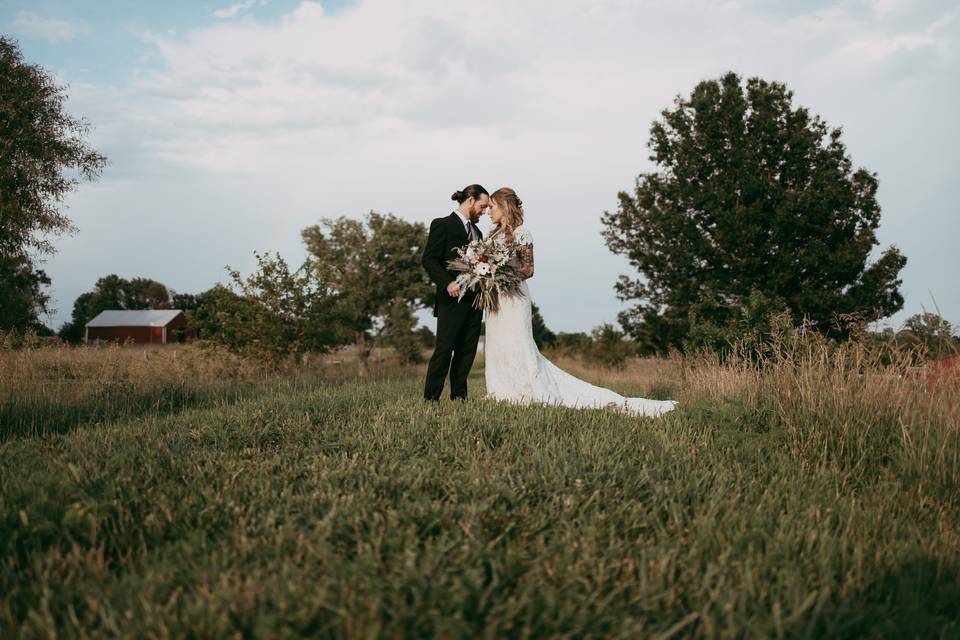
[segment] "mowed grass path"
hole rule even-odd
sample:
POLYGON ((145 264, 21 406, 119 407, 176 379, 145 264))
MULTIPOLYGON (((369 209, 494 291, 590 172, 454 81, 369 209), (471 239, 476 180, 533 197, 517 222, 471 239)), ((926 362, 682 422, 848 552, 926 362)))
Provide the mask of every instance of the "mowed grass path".
MULTIPOLYGON (((0 444, 2 578, 0 582, 0 635, 30 637, 378 637, 937 637, 960 638, 960 591, 955 512, 915 498, 889 469, 853 476, 828 466, 812 465, 790 453, 781 433, 736 402, 690 404, 660 419, 637 419, 611 412, 511 406, 480 400, 431 406, 420 401, 421 378, 413 374, 395 379, 282 390, 228 404, 77 427, 61 435, 12 438, 0 444)), ((471 394, 481 396, 483 371, 474 371, 471 394)))

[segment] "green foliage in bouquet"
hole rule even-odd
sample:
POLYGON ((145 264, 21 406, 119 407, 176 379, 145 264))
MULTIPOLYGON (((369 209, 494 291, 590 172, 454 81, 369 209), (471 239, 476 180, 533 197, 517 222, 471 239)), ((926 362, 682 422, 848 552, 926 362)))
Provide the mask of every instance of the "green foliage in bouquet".
POLYGON ((501 236, 492 235, 486 238, 470 242, 466 247, 457 248, 458 258, 449 261, 447 265, 448 269, 460 272, 455 280, 461 289, 460 300, 469 289, 477 293, 471 306, 491 312, 498 312, 501 295, 523 296, 520 286, 522 282, 520 261, 515 247, 508 245, 501 236))

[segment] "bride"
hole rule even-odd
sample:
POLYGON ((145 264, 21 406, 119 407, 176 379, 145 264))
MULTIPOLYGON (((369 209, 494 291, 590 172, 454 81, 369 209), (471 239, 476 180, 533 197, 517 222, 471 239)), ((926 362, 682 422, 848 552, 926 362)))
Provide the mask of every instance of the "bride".
POLYGON ((490 196, 490 217, 495 226, 490 235, 504 234, 508 243, 516 246, 521 263, 520 271, 523 278, 519 296, 501 296, 497 313, 488 311, 486 316, 485 365, 485 378, 488 398, 524 403, 554 404, 572 407, 614 407, 635 415, 657 416, 673 409, 677 402, 624 397, 610 390, 587 383, 560 369, 541 354, 533 339, 531 302, 526 280, 533 276, 533 242, 531 234, 523 225, 522 202, 511 188, 501 188, 490 196))

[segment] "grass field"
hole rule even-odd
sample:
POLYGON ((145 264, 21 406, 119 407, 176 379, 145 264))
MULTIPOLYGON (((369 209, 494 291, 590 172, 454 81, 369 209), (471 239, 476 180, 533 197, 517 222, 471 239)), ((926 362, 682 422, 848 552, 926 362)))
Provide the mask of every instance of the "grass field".
POLYGON ((350 366, 328 359, 291 371, 266 374, 237 361, 212 359, 192 350, 52 350, 0 352, 0 548, 0 636, 7 637, 685 637, 730 638, 752 637, 960 637, 960 392, 956 385, 930 388, 851 349, 831 354, 815 349, 766 367, 701 360, 636 360, 621 371, 599 369, 568 359, 557 362, 575 373, 628 394, 679 398, 680 409, 659 419, 638 419, 607 411, 511 406, 482 400, 482 364, 473 370, 470 401, 427 406, 420 399, 422 371, 385 363, 382 372, 359 380, 350 366))

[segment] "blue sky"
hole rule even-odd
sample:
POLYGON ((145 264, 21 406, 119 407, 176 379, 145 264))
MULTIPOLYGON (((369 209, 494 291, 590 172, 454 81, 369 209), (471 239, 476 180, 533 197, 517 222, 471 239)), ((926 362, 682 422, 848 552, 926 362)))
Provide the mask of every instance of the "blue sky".
POLYGON ((650 124, 677 94, 688 94, 697 81, 731 70, 789 84, 796 101, 841 128, 853 162, 880 174, 881 248, 896 243, 910 260, 903 274, 907 306, 892 322, 937 305, 948 319, 960 325, 960 250, 960 211, 954 193, 960 126, 960 9, 952 1, 854 0, 839 2, 598 0, 582 3, 441 0, 322 2, 255 0, 184 2, 0 0, 0 31, 19 40, 26 59, 44 65, 70 87, 69 109, 92 123, 91 142, 112 160, 99 182, 83 185, 66 203, 79 232, 57 240, 58 253, 44 265, 54 282, 55 327, 68 318, 74 299, 107 273, 156 278, 180 292, 200 292, 225 277, 225 264, 247 272, 253 265, 253 251, 277 250, 293 262, 302 257, 299 230, 325 217, 382 211, 425 222, 450 210, 449 193, 469 182, 515 187, 524 200, 537 249, 537 274, 530 287, 549 325, 556 330, 585 330, 617 316, 613 282, 630 267, 602 245, 599 218, 640 173, 651 169, 646 148, 650 124))
MULTIPOLYGON (((268 2, 192 2, 185 0, 170 0, 163 2, 145 2, 141 0, 38 0, 22 1, 0 0, 0 24, 6 33, 16 36, 30 60, 56 70, 69 81, 114 84, 123 84, 163 63, 150 43, 144 40, 144 34, 156 33, 174 37, 226 19, 252 18, 265 23, 278 22, 298 5, 298 0, 272 0, 268 2)), ((323 5, 332 13, 347 5, 349 0, 330 0, 323 5)))

